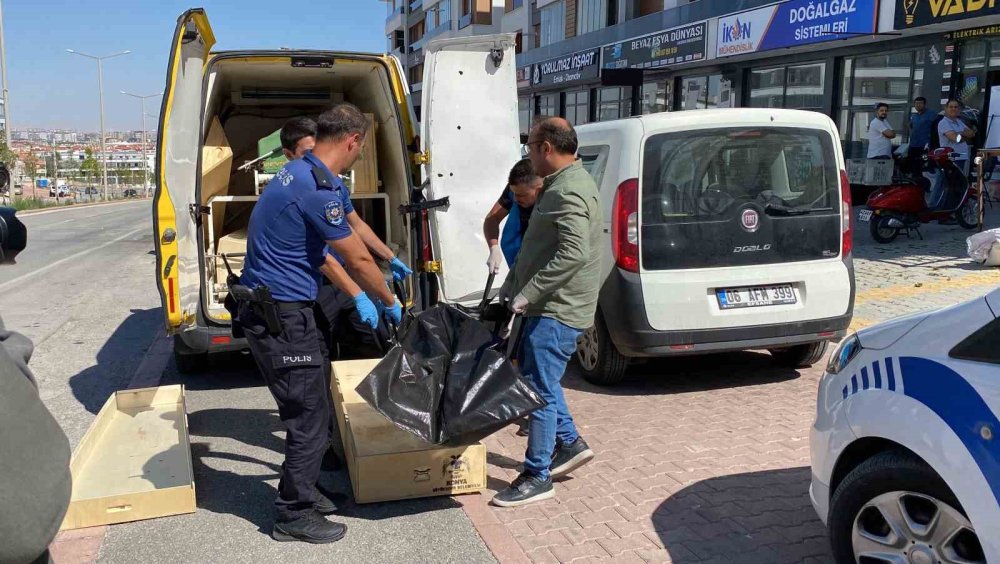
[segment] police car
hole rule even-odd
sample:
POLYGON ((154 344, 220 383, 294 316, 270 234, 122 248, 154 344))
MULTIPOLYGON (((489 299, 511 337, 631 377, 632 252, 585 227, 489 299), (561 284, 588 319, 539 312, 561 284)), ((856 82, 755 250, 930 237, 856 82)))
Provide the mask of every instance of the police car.
POLYGON ((898 562, 903 563, 1000 562, 1000 316, 1000 288, 984 297, 941 310, 901 318, 862 331, 845 339, 834 352, 819 387, 816 420, 811 432, 812 481, 809 495, 821 519, 827 524, 837 562, 898 562))

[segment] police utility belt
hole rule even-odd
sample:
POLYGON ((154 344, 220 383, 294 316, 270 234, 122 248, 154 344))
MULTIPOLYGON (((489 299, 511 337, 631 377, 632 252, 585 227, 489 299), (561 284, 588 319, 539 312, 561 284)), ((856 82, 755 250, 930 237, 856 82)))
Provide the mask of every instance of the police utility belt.
POLYGON ((223 260, 228 271, 227 282, 229 289, 229 295, 238 303, 247 303, 255 314, 261 317, 265 322, 268 332, 273 335, 279 335, 282 331, 280 313, 313 307, 314 302, 308 301, 281 302, 274 299, 269 288, 264 285, 260 285, 253 289, 239 283, 239 277, 234 274, 226 258, 223 254, 223 260))

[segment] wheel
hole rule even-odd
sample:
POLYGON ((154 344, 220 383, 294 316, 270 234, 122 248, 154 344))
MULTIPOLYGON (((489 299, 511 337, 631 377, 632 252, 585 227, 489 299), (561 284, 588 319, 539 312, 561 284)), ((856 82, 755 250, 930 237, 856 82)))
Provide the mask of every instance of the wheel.
POLYGON ((578 342, 576 359, 582 370, 584 378, 589 382, 596 385, 607 386, 619 383, 624 377, 628 363, 628 358, 620 353, 613 343, 600 313, 597 314, 594 325, 585 331, 578 342))
POLYGON ((834 492, 830 506, 829 525, 831 544, 837 562, 906 562, 951 563, 986 562, 982 546, 974 529, 957 499, 942 479, 925 463, 908 452, 899 450, 880 453, 862 463, 848 474, 834 492))
POLYGON ((828 341, 820 341, 820 342, 798 345, 782 349, 772 349, 769 351, 772 355, 777 363, 793 368, 806 368, 821 361, 825 356, 828 345, 828 341))
POLYGON ((959 225, 964 228, 970 230, 978 228, 979 212, 979 204, 978 199, 968 197, 959 210, 954 214, 959 225))
POLYGON ((200 372, 206 367, 208 359, 206 353, 201 353, 187 354, 181 353, 175 350, 174 355, 175 364, 179 373, 184 374, 192 374, 200 372))
POLYGON ((871 235, 873 239, 879 243, 886 244, 890 243, 895 240, 899 233, 899 228, 892 227, 888 225, 890 218, 883 216, 873 216, 869 224, 871 235))

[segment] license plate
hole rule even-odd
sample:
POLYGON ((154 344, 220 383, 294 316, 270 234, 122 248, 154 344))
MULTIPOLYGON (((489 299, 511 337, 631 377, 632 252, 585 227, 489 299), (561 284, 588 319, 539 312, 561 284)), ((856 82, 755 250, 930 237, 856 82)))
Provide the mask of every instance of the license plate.
POLYGON ((782 285, 723 289, 715 290, 720 308, 724 310, 751 307, 758 307, 793 304, 797 303, 797 297, 791 284, 782 285))
POLYGON ((873 212, 869 208, 864 210, 860 210, 858 214, 858 220, 861 222, 870 222, 873 212))

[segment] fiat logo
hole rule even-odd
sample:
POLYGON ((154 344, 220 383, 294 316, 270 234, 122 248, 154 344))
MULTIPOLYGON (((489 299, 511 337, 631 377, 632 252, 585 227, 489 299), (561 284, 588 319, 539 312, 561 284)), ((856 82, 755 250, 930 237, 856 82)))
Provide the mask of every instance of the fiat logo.
POLYGON ((759 227, 759 215, 757 211, 753 209, 745 209, 741 215, 741 223, 744 230, 751 233, 755 232, 759 227))

